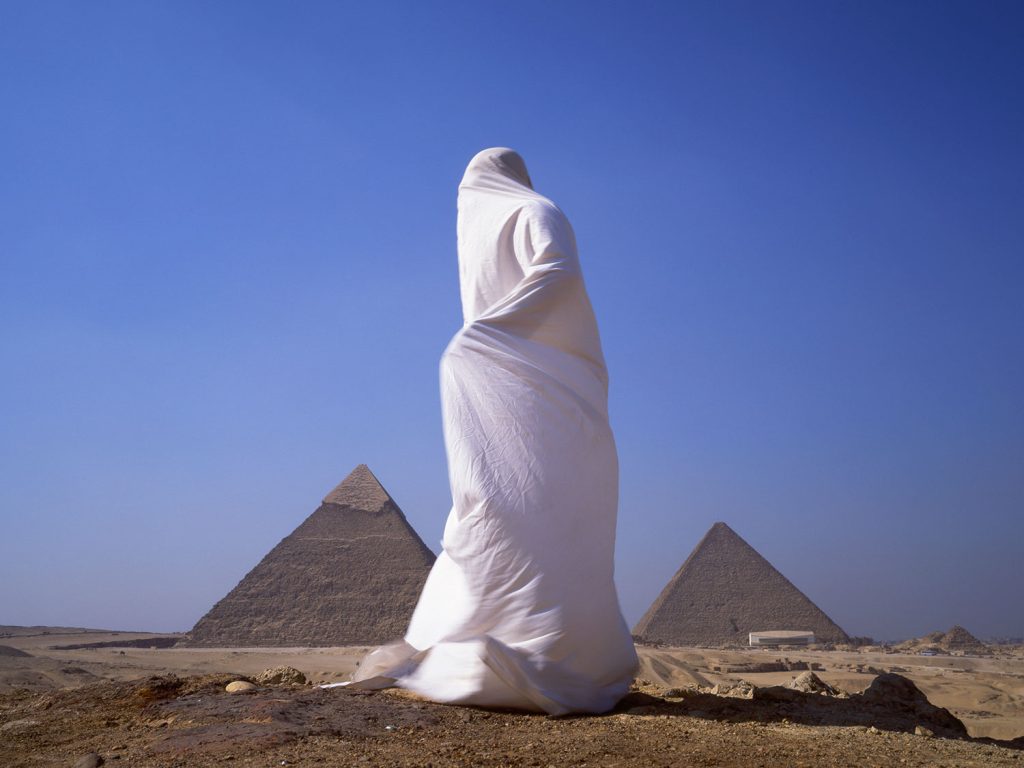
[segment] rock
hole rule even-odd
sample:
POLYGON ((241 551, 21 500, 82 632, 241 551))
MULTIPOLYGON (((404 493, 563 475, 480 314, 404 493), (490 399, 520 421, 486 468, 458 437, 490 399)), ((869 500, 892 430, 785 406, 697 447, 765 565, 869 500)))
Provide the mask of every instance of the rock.
POLYGON ((752 692, 751 698, 756 701, 779 702, 798 702, 801 698, 801 692, 793 690, 784 686, 768 686, 761 688, 754 688, 752 692))
POLYGON ((934 737, 934 732, 927 728, 921 725, 917 725, 914 731, 915 735, 925 737, 934 737))
POLYGON ((284 666, 265 670, 255 677, 256 682, 265 685, 306 685, 308 681, 305 675, 300 671, 292 667, 284 666))
POLYGON ((811 693, 827 695, 836 695, 837 691, 831 686, 821 679, 813 671, 807 671, 802 673, 786 684, 786 688, 807 693, 811 693))
POLYGON ((257 686, 251 682, 240 680, 229 683, 225 688, 226 691, 233 694, 246 692, 255 690, 257 686))
POLYGON ((927 723, 928 728, 945 736, 964 737, 968 735, 964 724, 946 709, 933 705, 911 680, 893 673, 886 673, 877 677, 872 683, 858 698, 862 701, 887 710, 912 716, 921 723, 927 723))
POLYGON ((84 755, 78 759, 74 765, 74 768, 96 768, 104 764, 104 758, 95 752, 91 752, 84 755))
POLYGON ((746 680, 740 680, 736 685, 726 692, 726 695, 730 697, 737 698, 752 699, 755 686, 746 680))
POLYGON ((872 734, 880 734, 881 732, 879 729, 874 726, 870 726, 866 731, 872 734))
POLYGON ((692 687, 690 688, 672 688, 665 690, 662 695, 666 698, 686 698, 700 694, 696 687, 692 687))

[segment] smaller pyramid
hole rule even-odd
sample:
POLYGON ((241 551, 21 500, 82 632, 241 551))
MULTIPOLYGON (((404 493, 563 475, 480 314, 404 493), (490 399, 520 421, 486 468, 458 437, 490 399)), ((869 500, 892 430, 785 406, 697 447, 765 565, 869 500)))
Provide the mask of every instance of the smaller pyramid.
POLYGON ((223 599, 198 621, 190 634, 190 646, 320 646, 381 644, 403 636, 435 557, 405 519, 400 509, 366 465, 360 465, 325 498, 319 508, 267 554, 223 599))
POLYGON ((965 628, 959 625, 954 625, 951 629, 942 636, 940 643, 943 647, 952 650, 978 650, 985 649, 988 647, 965 628))
POLYGON ((713 525, 633 629, 633 634, 643 641, 685 646, 712 647, 748 644, 750 632, 793 630, 813 632, 817 642, 849 642, 847 634, 786 578, 725 523, 719 522, 713 525))
POLYGON ((927 651, 942 653, 950 652, 955 653, 983 654, 989 651, 988 647, 962 626, 954 625, 948 632, 936 631, 919 638, 909 640, 894 646, 901 650, 916 652, 927 651))

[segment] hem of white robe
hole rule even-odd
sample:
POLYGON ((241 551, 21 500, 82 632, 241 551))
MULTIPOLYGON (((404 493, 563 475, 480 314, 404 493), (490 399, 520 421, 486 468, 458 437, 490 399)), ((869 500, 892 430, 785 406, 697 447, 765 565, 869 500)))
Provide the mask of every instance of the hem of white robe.
POLYGON ((604 685, 594 685, 593 705, 585 705, 563 702, 549 696, 532 679, 533 668, 526 657, 492 637, 485 636, 454 642, 443 642, 420 651, 404 642, 378 648, 370 654, 389 651, 403 644, 408 650, 408 654, 388 668, 379 669, 369 676, 360 678, 358 670, 352 681, 325 685, 320 687, 350 687, 363 690, 376 690, 388 688, 402 688, 439 703, 514 709, 544 713, 550 716, 559 716, 574 713, 598 714, 610 711, 629 691, 635 669, 616 682, 604 685), (477 645, 476 658, 512 696, 506 701, 498 704, 483 702, 483 687, 458 695, 439 695, 431 680, 418 679, 417 674, 433 650, 443 646, 452 646, 470 649, 477 645))

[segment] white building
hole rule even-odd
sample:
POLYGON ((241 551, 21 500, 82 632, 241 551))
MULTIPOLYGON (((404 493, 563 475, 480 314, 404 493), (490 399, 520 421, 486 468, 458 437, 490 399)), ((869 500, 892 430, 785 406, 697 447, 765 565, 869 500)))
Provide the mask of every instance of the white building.
POLYGON ((779 631, 762 631, 749 633, 749 646, 804 645, 809 645, 815 642, 814 633, 809 631, 793 631, 781 630, 779 631))

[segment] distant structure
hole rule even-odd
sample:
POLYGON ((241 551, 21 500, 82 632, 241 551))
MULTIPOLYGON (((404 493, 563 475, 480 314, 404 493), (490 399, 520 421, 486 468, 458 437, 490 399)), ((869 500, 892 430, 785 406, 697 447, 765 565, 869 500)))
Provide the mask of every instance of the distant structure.
POLYGON ((799 590, 725 523, 719 522, 713 525, 633 629, 633 634, 641 641, 687 646, 714 647, 747 645, 752 632, 761 634, 781 630, 812 633, 818 642, 849 642, 848 635, 799 590))
POLYGON ((788 631, 775 631, 753 632, 749 633, 749 645, 753 647, 766 646, 795 645, 810 645, 815 643, 815 637, 812 632, 788 631))
POLYGON ((944 648, 951 650, 973 651, 982 650, 986 650, 987 646, 966 629, 959 625, 954 625, 951 629, 942 636, 939 641, 944 648))
POLYGON ((991 649, 963 627, 955 624, 948 632, 936 631, 922 637, 906 641, 893 647, 898 650, 918 652, 924 655, 949 654, 984 655, 990 653, 991 649))
POLYGON ((321 646, 378 644, 402 637, 435 557, 408 523, 400 509, 366 465, 360 465, 325 498, 319 508, 266 555, 224 598, 197 622, 186 644, 202 646, 321 646))

